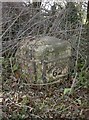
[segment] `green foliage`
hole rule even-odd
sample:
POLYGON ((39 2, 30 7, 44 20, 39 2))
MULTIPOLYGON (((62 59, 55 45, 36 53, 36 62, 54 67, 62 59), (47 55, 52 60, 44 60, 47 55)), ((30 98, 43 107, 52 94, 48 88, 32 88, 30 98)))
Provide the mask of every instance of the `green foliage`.
POLYGON ((79 73, 79 84, 85 88, 87 88, 88 84, 88 73, 85 71, 83 71, 79 73))
POLYGON ((18 70, 19 68, 18 64, 14 64, 13 66, 13 70, 14 72, 18 70))
POLYGON ((70 94, 71 90, 71 88, 65 88, 64 91, 63 95, 64 93, 64 95, 69 94, 70 94))
POLYGON ((79 84, 78 85, 83 87, 86 88, 87 88, 88 84, 89 84, 88 81, 88 72, 85 68, 84 70, 83 68, 85 64, 84 60, 83 60, 80 58, 79 57, 77 68, 78 68, 77 73, 78 71, 78 76, 79 84))

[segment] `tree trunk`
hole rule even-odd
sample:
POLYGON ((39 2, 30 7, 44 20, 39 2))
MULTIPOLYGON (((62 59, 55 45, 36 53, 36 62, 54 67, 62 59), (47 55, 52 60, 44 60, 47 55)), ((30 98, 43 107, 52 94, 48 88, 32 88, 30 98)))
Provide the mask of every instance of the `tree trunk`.
POLYGON ((85 34, 86 42, 85 40, 86 44, 85 48, 86 50, 86 55, 87 57, 86 66, 84 67, 88 68, 87 71, 88 69, 87 74, 88 85, 87 83, 88 87, 89 85, 89 2, 88 0, 87 7, 87 13, 86 26, 85 24, 86 28, 85 26, 86 30, 86 36, 85 34))
POLYGON ((87 41, 87 51, 86 49, 87 57, 87 65, 89 68, 89 2, 88 0, 87 9, 87 25, 86 29, 87 41))

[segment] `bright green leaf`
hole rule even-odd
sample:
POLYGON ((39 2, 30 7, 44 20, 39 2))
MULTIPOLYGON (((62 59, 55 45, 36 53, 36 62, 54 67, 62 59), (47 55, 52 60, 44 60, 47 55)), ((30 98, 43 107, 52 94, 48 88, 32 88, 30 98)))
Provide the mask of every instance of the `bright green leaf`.
POLYGON ((18 69, 18 65, 16 63, 13 67, 13 71, 19 70, 18 69))
POLYGON ((72 88, 65 88, 64 91, 64 95, 70 93, 71 89, 72 88))

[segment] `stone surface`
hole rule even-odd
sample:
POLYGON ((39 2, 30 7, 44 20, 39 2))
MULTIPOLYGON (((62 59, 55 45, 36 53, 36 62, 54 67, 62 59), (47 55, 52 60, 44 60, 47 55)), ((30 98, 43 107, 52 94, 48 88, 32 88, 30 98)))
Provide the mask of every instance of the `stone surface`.
POLYGON ((20 46, 17 51, 16 55, 17 61, 20 65, 22 75, 26 78, 24 79, 28 79, 29 82, 36 83, 44 83, 52 81, 57 80, 62 76, 67 74, 68 71, 69 59, 71 55, 71 47, 69 42, 67 41, 63 41, 57 38, 48 36, 42 36, 44 37, 39 37, 31 41, 28 39, 24 39, 20 44, 20 46))

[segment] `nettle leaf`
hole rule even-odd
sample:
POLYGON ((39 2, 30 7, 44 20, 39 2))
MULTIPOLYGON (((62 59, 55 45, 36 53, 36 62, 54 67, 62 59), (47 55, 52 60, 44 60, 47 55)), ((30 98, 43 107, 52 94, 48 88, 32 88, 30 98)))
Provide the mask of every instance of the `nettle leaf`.
POLYGON ((66 95, 64 94, 69 94, 71 90, 71 88, 65 88, 64 91, 65 92, 62 94, 66 95))

